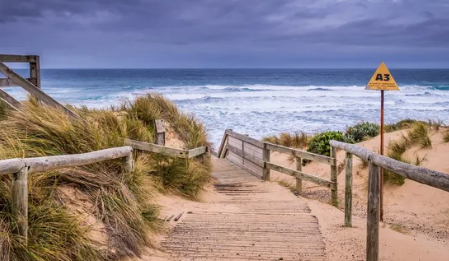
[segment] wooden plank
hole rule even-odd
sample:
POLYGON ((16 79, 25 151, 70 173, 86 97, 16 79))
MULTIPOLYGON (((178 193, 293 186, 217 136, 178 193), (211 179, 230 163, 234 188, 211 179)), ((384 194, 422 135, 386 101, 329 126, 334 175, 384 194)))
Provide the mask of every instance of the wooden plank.
MULTIPOLYGON (((298 194, 301 194, 302 192, 302 179, 297 177, 296 180, 296 190, 298 194)), ((302 158, 298 157, 295 158, 296 166, 296 170, 302 172, 302 158)))
POLYGON ((320 186, 329 187, 329 188, 335 184, 335 183, 315 176, 305 173, 304 172, 291 169, 267 162, 266 167, 272 170, 280 172, 294 177, 298 177, 304 180, 320 185, 320 186))
POLYGON ((129 139, 125 139, 125 145, 127 145, 131 146, 135 149, 146 151, 150 152, 163 154, 169 156, 183 158, 188 158, 189 154, 187 150, 184 150, 173 148, 163 146, 150 143, 142 142, 129 139))
POLYGON ((330 157, 332 158, 333 162, 331 165, 331 180, 335 185, 331 187, 331 197, 332 205, 336 207, 338 206, 338 195, 337 176, 337 172, 336 153, 336 148, 331 146, 330 149, 330 157))
MULTIPOLYGON (((11 79, 7 78, 0 78, 0 87, 17 87, 18 85, 14 83, 11 79)), ((31 81, 31 79, 30 78, 26 78, 27 81, 31 81)))
POLYGON ((123 158, 123 162, 124 166, 126 172, 132 172, 134 169, 134 162, 132 150, 127 156, 123 158))
POLYGON ((245 166, 243 162, 244 160, 242 157, 228 150, 228 152, 227 159, 234 163, 234 164, 238 166, 243 170, 252 175, 257 177, 257 178, 261 179, 262 177, 258 171, 254 172, 252 168, 248 167, 248 165, 245 166))
POLYGON ((188 153, 188 158, 192 158, 203 154, 207 152, 207 147, 203 146, 204 147, 200 147, 193 149, 189 150, 188 153))
POLYGON ((262 142, 260 141, 249 137, 232 131, 233 130, 226 130, 226 134, 231 137, 233 137, 237 139, 248 143, 260 148, 264 148, 264 142, 262 142))
MULTIPOLYGON (((270 160, 271 151, 267 148, 267 143, 264 143, 263 152, 263 158, 262 158, 264 162, 269 162, 270 160)), ((271 179, 270 174, 270 170, 265 164, 263 167, 263 180, 266 181, 270 181, 271 179)))
POLYGON ((0 160, 0 175, 10 174, 19 172, 21 169, 25 167, 25 162, 22 160, 24 159, 8 159, 4 160, 0 160))
POLYGON ((41 172, 46 171, 62 168, 66 168, 87 165, 103 161, 121 158, 129 156, 133 149, 129 146, 123 146, 125 147, 120 147, 108 149, 97 151, 81 154, 77 154, 57 156, 30 158, 23 159, 27 167, 29 167, 29 173, 41 172))
POLYGON ((159 119, 155 120, 155 127, 156 133, 161 133, 166 132, 165 123, 163 119, 159 119))
POLYGON ((4 54, 0 54, 0 62, 35 62, 37 56, 35 55, 14 55, 4 54))
POLYGON ((345 226, 348 227, 352 227, 352 185, 353 181, 352 172, 352 166, 353 162, 351 153, 346 153, 345 172, 345 226))
POLYGON ((379 230, 380 208, 380 168, 371 161, 369 163, 369 187, 368 196, 367 227, 367 236, 366 261, 378 261, 379 245, 379 230))
POLYGON ((219 149, 217 153, 218 154, 218 158, 224 158, 224 153, 226 149, 227 140, 228 138, 227 131, 232 131, 232 129, 228 129, 224 132, 223 136, 219 149))
POLYGON ((283 146, 270 143, 267 143, 267 148, 272 151, 276 151, 281 153, 288 154, 292 155, 296 157, 300 157, 303 159, 305 159, 322 163, 330 165, 335 164, 334 160, 330 157, 325 156, 312 153, 304 151, 283 146))
POLYGON ((74 117, 79 118, 79 116, 73 112, 62 105, 39 89, 34 85, 29 82, 16 73, 7 66, 4 63, 0 62, 0 72, 17 84, 21 86, 31 94, 41 101, 42 101, 48 105, 62 110, 68 115, 74 117))
POLYGON ((160 119, 158 119, 154 121, 155 129, 155 140, 156 144, 160 145, 165 146, 165 134, 166 130, 165 128, 165 124, 164 120, 160 119))
POLYGON ((229 135, 228 140, 228 144, 238 148, 242 148, 243 146, 243 141, 233 137, 231 137, 229 135))
POLYGON ((261 167, 258 165, 248 160, 245 160, 243 166, 244 164, 244 168, 249 171, 254 175, 255 175, 260 178, 264 177, 263 176, 263 167, 261 167))
POLYGON ((244 148, 245 154, 250 154, 255 157, 259 157, 257 158, 261 159, 263 158, 263 149, 259 148, 255 146, 245 142, 244 144, 244 148))
MULTIPOLYGON (((247 154, 240 149, 229 144, 227 146, 229 151, 239 156, 243 159, 243 158, 249 161, 250 161, 258 166, 263 168, 264 166, 264 161, 260 159, 249 154, 247 154)), ((243 165, 243 160, 242 163, 243 165)))
POLYGON ((239 166, 243 166, 243 158, 240 156, 234 153, 229 150, 228 151, 226 158, 232 162, 238 165, 239 166))
POLYGON ((2 100, 8 105, 15 110, 18 110, 20 108, 21 104, 21 103, 7 93, 0 89, 0 99, 2 100))
POLYGON ((342 142, 338 141, 331 140, 330 143, 330 145, 336 148, 344 150, 356 156, 365 161, 369 161, 369 156, 373 154, 374 153, 362 147, 355 145, 342 142))
POLYGON ((429 169, 404 163, 372 152, 364 148, 360 147, 356 145, 335 141, 330 141, 331 145, 337 148, 342 149, 366 161, 372 160, 371 161, 378 166, 391 171, 407 178, 411 180, 437 188, 449 192, 449 174, 431 170, 429 169))
POLYGON ((35 60, 34 62, 30 62, 30 80, 28 80, 38 88, 41 89, 41 83, 40 64, 40 60, 39 56, 35 56, 35 60))
POLYGON ((28 167, 24 167, 18 172, 13 174, 12 187, 12 215, 16 218, 17 222, 17 231, 19 235, 27 239, 28 227, 28 181, 27 183, 28 177, 28 167))

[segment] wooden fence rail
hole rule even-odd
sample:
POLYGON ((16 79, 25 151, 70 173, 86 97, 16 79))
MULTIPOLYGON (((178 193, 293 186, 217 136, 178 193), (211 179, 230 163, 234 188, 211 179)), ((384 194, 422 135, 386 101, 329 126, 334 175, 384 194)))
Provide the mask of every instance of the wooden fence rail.
POLYGON ((439 172, 401 162, 378 154, 356 145, 335 141, 330 141, 330 145, 336 148, 346 151, 346 159, 345 210, 345 226, 352 226, 352 154, 369 163, 368 207, 367 208, 367 236, 366 261, 377 261, 379 254, 379 230, 380 208, 380 168, 388 170, 414 181, 440 189, 449 192, 449 174, 439 172))
MULTIPOLYGON (((79 118, 77 114, 58 102, 41 90, 40 58, 36 55, 10 55, 0 54, 0 73, 8 78, 0 78, 0 87, 4 87, 19 86, 28 92, 37 99, 49 106, 60 109, 69 116, 79 118), (30 78, 24 78, 11 69, 5 64, 7 62, 18 62, 29 63, 30 74, 30 78)), ((14 109, 19 109, 21 103, 2 90, 0 90, 0 99, 4 101, 14 109)))
MULTIPOLYGON (((298 193, 302 193, 302 181, 305 180, 331 189, 331 200, 333 205, 337 206, 338 202, 337 197, 337 164, 334 156, 329 157, 270 143, 257 140, 230 130, 226 130, 217 154, 218 158, 227 158, 234 163, 256 176, 266 181, 270 181, 270 169, 278 172, 292 176, 296 178, 296 186, 298 193), (327 180, 302 171, 302 159, 314 161, 325 164, 330 165, 331 171, 331 179, 327 180), (292 155, 296 160, 296 170, 292 169, 270 162, 270 154, 272 151, 292 155)), ((334 155, 331 150, 331 155, 334 155)))
POLYGON ((145 142, 137 141, 129 139, 125 139, 125 144, 139 150, 156 153, 160 153, 169 156, 188 159, 204 154, 209 150, 204 146, 189 150, 173 148, 145 142))
POLYGON ((32 158, 16 159, 0 160, 0 175, 13 174, 12 191, 12 214, 16 217, 18 230, 18 234, 26 238, 28 233, 28 174, 47 171, 62 168, 66 168, 87 165, 113 159, 124 158, 125 171, 132 171, 133 167, 132 147, 127 146, 80 154, 32 158))
POLYGON ((140 150, 153 152, 187 159, 201 155, 207 152, 207 147, 201 147, 190 150, 182 150, 126 139, 125 143, 131 146, 126 146, 107 149, 87 153, 79 154, 55 156, 30 158, 0 160, 0 175, 13 174, 12 191, 12 215, 17 219, 18 234, 26 238, 28 233, 28 175, 37 172, 43 172, 56 169, 83 166, 109 160, 123 158, 124 169, 128 172, 132 171, 134 167, 133 154, 133 148, 140 150))

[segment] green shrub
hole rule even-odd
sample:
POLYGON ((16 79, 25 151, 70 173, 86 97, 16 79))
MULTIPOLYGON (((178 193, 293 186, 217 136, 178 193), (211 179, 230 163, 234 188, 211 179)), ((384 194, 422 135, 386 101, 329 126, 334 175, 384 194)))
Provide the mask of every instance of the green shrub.
POLYGON ((329 145, 330 140, 343 141, 345 141, 344 137, 342 132, 338 131, 328 131, 316 135, 314 136, 313 137, 309 144, 307 151, 313 153, 323 155, 330 156, 330 143, 329 145))
POLYGON ((346 138, 346 139, 351 140, 354 142, 360 142, 365 140, 368 138, 374 137, 378 135, 379 133, 379 125, 374 123, 366 122, 364 122, 348 128, 345 134, 346 138))

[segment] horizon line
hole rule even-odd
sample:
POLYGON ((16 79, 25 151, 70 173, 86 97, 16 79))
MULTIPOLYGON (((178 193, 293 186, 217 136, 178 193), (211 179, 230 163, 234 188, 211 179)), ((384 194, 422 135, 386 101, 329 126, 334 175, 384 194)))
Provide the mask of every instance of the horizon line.
MULTIPOLYGON (((244 70, 242 69, 251 70, 312 70, 310 69, 317 70, 359 70, 372 69, 374 70, 378 67, 360 67, 356 68, 346 67, 341 68, 335 67, 308 67, 310 68, 303 67, 280 67, 268 68, 241 67, 237 68, 215 67, 210 68, 198 67, 191 68, 187 67, 185 68, 165 67, 133 67, 126 68, 104 67, 81 67, 77 68, 73 67, 65 68, 41 67, 42 71, 47 69, 52 70, 75 70, 79 69, 94 70, 244 70)), ((413 67, 389 67, 389 69, 402 70, 406 69, 421 70, 448 70, 449 67, 429 67, 425 68, 413 67)), ((9 67, 15 69, 29 69, 27 68, 19 68, 9 67)))

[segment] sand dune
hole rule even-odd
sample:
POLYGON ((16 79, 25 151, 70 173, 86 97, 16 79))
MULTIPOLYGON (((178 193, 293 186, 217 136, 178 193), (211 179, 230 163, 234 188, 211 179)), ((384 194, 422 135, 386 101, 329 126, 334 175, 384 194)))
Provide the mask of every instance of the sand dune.
MULTIPOLYGON (((381 251, 380 256, 382 260, 449 260, 449 193, 406 179, 404 186, 385 185, 385 222, 381 226, 381 251)), ((330 191, 326 188, 321 188, 312 183, 304 182, 303 186, 304 190, 303 195, 310 199, 309 204, 312 210, 318 217, 328 244, 329 260, 360 260, 364 258, 366 227, 366 211, 368 176, 368 168, 363 166, 362 161, 354 157, 353 194, 354 229, 343 228, 343 212, 326 204, 330 199, 330 191)), ((449 161, 447 157, 449 150, 449 143, 444 143, 441 132, 431 132, 432 149, 421 149, 414 147, 406 152, 404 156, 412 158, 418 156, 427 158, 421 165, 433 170, 449 173, 449 161)), ((307 173, 314 174, 327 179, 331 178, 329 166, 312 162, 302 169, 307 173)), ((273 153, 270 157, 278 164, 294 168, 289 156, 273 153)), ((343 167, 338 176, 340 209, 344 203, 344 172, 343 167)), ((357 144, 373 151, 379 151, 379 136, 370 140, 357 144)), ((280 173, 272 172, 272 179, 282 180, 294 187, 295 179, 280 173)), ((391 140, 398 139, 404 131, 398 131, 386 134, 386 144, 391 140)), ((338 164, 344 162, 345 153, 340 150, 337 154, 338 164)))

